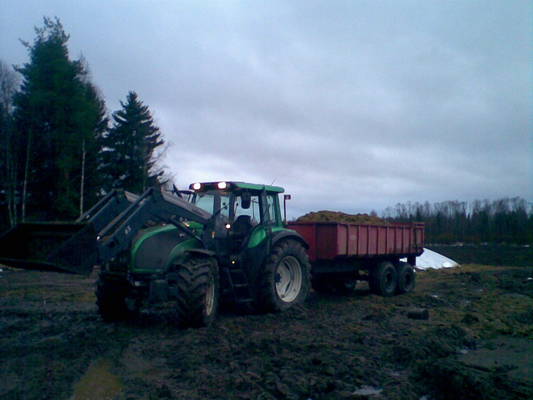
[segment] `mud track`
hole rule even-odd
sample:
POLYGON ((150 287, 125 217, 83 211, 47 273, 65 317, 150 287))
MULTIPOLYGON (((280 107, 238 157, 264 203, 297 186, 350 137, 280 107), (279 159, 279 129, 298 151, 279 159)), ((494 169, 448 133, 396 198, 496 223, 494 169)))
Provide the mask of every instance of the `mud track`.
POLYGON ((64 274, 8 270, 0 271, 0 398, 6 399, 396 399, 525 399, 533 396, 531 359, 523 354, 532 354, 533 316, 533 268, 484 267, 471 265, 447 270, 418 272, 418 288, 411 294, 388 298, 370 295, 366 283, 359 283, 355 292, 347 296, 313 294, 305 305, 281 314, 253 315, 222 314, 210 328, 180 331, 174 325, 171 306, 145 310, 136 322, 106 325, 97 315, 93 293, 94 280, 64 274), (414 307, 429 311, 429 319, 414 319, 407 317, 414 307))

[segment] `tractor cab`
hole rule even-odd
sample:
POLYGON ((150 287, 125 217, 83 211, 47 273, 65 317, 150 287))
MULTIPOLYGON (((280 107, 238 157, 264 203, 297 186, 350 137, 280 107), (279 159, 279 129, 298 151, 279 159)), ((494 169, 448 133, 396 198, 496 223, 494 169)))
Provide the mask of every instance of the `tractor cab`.
POLYGON ((229 300, 241 308, 267 311, 280 311, 304 300, 309 291, 310 267, 305 249, 307 245, 304 239, 296 232, 285 228, 281 215, 279 195, 285 191, 281 187, 240 182, 223 182, 193 183, 189 188, 194 192, 191 201, 194 205, 209 213, 211 217, 203 229, 201 239, 206 251, 215 257, 220 273, 221 297, 229 300))
POLYGON ((283 193, 284 189, 280 187, 239 182, 209 182, 191 184, 190 188, 194 193, 191 200, 193 204, 212 214, 211 239, 217 239, 219 251, 221 242, 225 243, 226 251, 230 253, 236 252, 244 246, 255 245, 266 237, 265 229, 283 228, 279 203, 278 194, 283 193))

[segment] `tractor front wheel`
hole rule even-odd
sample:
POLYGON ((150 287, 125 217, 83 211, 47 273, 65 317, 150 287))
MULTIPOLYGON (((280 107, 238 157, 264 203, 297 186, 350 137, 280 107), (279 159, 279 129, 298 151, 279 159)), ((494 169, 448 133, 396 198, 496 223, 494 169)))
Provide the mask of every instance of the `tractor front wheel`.
POLYGON ((177 303, 176 310, 179 327, 195 327, 195 328, 207 326, 215 319, 218 307, 219 293, 219 280, 218 267, 215 259, 204 257, 192 257, 187 261, 175 266, 177 291, 177 303))
POLYGON ((279 243, 274 246, 271 253, 266 259, 258 278, 257 307, 260 311, 269 312, 276 312, 285 310, 296 304, 303 303, 307 297, 310 289, 310 265, 307 254, 302 244, 294 240, 286 240, 279 243))

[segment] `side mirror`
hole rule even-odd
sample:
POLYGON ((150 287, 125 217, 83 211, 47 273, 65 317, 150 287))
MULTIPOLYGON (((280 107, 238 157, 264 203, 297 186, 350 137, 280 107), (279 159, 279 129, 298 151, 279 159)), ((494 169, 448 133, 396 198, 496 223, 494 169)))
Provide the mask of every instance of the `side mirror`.
POLYGON ((245 191, 246 192, 242 192, 241 197, 241 207, 244 209, 249 209, 251 205, 251 197, 250 193, 245 191))

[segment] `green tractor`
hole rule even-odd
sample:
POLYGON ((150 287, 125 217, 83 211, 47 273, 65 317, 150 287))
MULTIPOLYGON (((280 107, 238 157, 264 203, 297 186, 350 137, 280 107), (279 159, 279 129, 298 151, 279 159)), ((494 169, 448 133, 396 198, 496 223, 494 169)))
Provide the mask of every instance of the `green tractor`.
POLYGON ((239 182, 192 183, 189 191, 176 191, 174 195, 150 189, 140 196, 124 191, 113 191, 74 223, 32 223, 20 224, 0 237, 0 263, 22 268, 80 273, 90 273, 94 265, 100 265, 100 272, 96 286, 97 305, 102 318, 108 322, 133 317, 144 304, 173 301, 178 322, 183 327, 199 327, 209 325, 215 318, 220 300, 232 304, 241 309, 260 312, 278 312, 305 301, 310 289, 310 265, 306 251, 307 243, 296 231, 285 228, 281 215, 279 196, 284 190, 280 187, 239 182))

